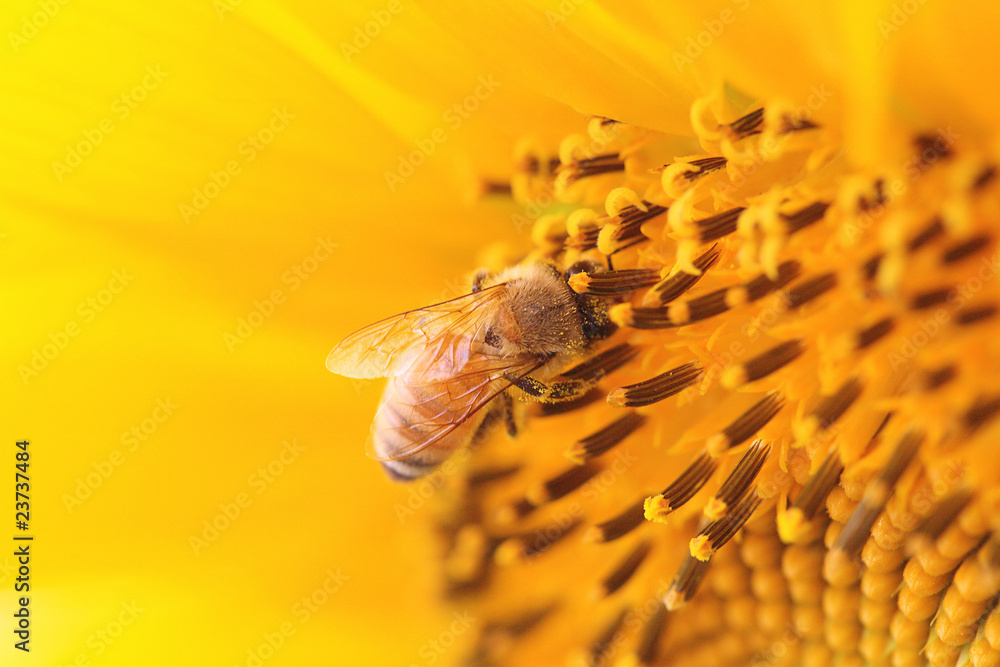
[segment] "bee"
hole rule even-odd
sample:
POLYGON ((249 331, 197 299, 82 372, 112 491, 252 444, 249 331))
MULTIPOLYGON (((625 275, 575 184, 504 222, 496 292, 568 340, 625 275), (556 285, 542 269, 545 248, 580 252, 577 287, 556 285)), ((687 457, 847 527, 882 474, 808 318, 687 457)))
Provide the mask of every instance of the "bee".
POLYGON ((518 265, 493 276, 479 271, 469 294, 431 306, 393 316, 359 330, 339 343, 329 354, 325 366, 334 373, 351 378, 388 378, 366 447, 368 455, 381 462, 390 478, 399 481, 414 480, 432 471, 455 452, 484 436, 495 424, 504 423, 511 437, 519 430, 512 400, 547 402, 569 400, 588 392, 603 374, 599 370, 584 378, 558 378, 558 374, 617 329, 608 316, 609 299, 572 291, 567 280, 579 271, 598 272, 601 266, 585 261, 574 264, 564 274, 548 263, 518 265))

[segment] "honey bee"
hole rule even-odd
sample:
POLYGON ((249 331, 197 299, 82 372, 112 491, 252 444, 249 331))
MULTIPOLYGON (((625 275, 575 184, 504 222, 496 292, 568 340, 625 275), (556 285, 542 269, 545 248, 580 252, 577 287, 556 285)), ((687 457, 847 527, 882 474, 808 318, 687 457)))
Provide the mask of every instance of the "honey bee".
POLYGON ((503 422, 512 437, 518 430, 512 398, 545 402, 568 400, 586 393, 602 376, 599 371, 586 378, 558 378, 559 373, 616 330, 607 313, 609 299, 571 291, 567 280, 576 273, 601 271, 599 264, 578 261, 564 273, 545 263, 516 266, 496 275, 478 272, 471 293, 441 303, 396 315, 359 330, 342 341, 327 355, 327 369, 340 375, 355 378, 389 378, 373 422, 367 445, 368 455, 381 462, 389 476, 397 481, 414 480, 432 471, 457 450, 477 440, 495 425, 503 422))

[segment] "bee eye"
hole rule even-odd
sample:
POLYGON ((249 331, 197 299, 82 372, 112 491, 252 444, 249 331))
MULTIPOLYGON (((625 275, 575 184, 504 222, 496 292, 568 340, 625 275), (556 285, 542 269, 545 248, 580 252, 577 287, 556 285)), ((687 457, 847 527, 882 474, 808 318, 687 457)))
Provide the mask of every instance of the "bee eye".
POLYGON ((604 271, 604 267, 596 262, 589 260, 581 260, 571 265, 564 273, 564 279, 568 282, 571 277, 579 273, 587 272, 591 274, 604 271))
POLYGON ((484 339, 484 343, 489 346, 498 349, 500 348, 502 343, 499 332, 493 327, 488 327, 484 339))

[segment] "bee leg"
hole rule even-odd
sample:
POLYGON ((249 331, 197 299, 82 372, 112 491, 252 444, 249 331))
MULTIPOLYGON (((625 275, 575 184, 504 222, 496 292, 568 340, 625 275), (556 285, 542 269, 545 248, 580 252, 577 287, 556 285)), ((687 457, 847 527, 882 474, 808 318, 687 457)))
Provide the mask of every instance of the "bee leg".
POLYGON ((471 439, 471 447, 477 447, 488 439, 503 418, 503 409, 500 400, 496 400, 489 408, 485 417, 476 430, 471 439))
POLYGON ((509 393, 505 392, 500 396, 501 411, 507 434, 512 438, 516 438, 519 432, 519 429, 514 412, 513 400, 509 393))
POLYGON ((543 402, 557 402, 571 400, 586 394, 603 376, 604 372, 597 372, 586 379, 560 380, 547 384, 531 377, 524 377, 516 380, 512 383, 524 393, 528 399, 543 402))

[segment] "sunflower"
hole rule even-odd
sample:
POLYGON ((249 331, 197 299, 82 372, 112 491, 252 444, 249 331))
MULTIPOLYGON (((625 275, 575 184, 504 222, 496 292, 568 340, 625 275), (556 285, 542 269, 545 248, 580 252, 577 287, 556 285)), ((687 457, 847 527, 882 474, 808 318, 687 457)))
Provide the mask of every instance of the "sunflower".
MULTIPOLYGON (((996 91, 963 92, 962 73, 995 71, 999 62, 980 53, 973 25, 996 25, 996 9, 969 14, 913 3, 844 3, 824 9, 785 6, 777 13, 738 0, 698 6, 592 3, 428 7, 431 14, 490 62, 582 112, 557 146, 527 139, 516 144, 510 176, 483 189, 513 198, 511 221, 529 232, 532 244, 518 260, 567 267, 584 258, 608 267, 573 277, 572 290, 618 301, 608 313, 620 330, 600 351, 564 374, 568 379, 601 378, 600 388, 575 400, 540 406, 527 436, 510 443, 498 437, 476 448, 468 463, 438 472, 415 493, 441 488, 438 518, 446 596, 480 619, 466 664, 694 665, 699 664, 999 664, 1000 612, 993 611, 1000 588, 1000 544, 994 534, 999 470, 991 450, 1000 405, 996 328, 998 302, 996 91)), ((511 258, 497 252, 494 271, 511 258)))
MULTIPOLYGON (((4 6, 0 172, 8 413, 15 417, 7 439, 32 441, 32 654, 42 664, 560 664, 997 663, 994 415, 996 411, 995 268, 997 62, 987 47, 999 9, 914 2, 762 6, 747 0, 701 3, 371 1, 336 7, 250 0, 153 4, 20 0, 4 6), (369 320, 461 293, 464 272, 540 260, 560 265, 597 258, 611 269, 577 278, 574 290, 615 295, 618 333, 576 372, 603 375, 599 389, 577 402, 541 406, 518 441, 496 437, 412 486, 391 486, 360 451, 377 387, 333 381, 321 367, 332 340, 369 320)), ((0 559, 0 584, 13 584, 11 562, 0 559)))

